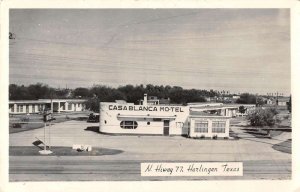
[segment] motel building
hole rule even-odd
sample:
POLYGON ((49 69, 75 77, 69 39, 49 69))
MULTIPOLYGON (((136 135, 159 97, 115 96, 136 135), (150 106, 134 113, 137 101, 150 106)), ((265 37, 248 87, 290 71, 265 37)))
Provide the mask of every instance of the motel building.
POLYGON ((254 104, 233 104, 213 103, 188 103, 192 111, 201 111, 206 112, 211 114, 215 114, 223 116, 235 117, 240 116, 245 116, 251 113, 256 109, 256 105, 254 104), (239 111, 239 107, 242 106, 245 108, 245 113, 243 114, 242 115, 239 111))
POLYGON ((100 102, 100 120, 99 132, 109 134, 118 134, 125 135, 129 134, 152 135, 163 135, 167 136, 172 135, 183 135, 191 137, 212 138, 214 137, 229 138, 230 114, 233 109, 225 106, 220 106, 216 104, 204 104, 207 106, 193 105, 184 106, 180 105, 159 105, 147 104, 147 94, 145 94, 143 105, 134 105, 133 103, 119 102, 100 102), (221 112, 213 114, 207 112, 213 110, 218 110, 221 112))
POLYGON ((46 109, 50 109, 51 111, 59 113, 62 112, 70 112, 81 111, 85 110, 85 100, 81 99, 40 99, 38 100, 13 100, 9 101, 9 113, 12 114, 33 114, 42 112, 46 109))

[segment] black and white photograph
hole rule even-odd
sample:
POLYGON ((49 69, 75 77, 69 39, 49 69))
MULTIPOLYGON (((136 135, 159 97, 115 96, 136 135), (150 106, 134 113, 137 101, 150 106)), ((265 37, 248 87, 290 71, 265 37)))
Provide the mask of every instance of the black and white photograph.
POLYGON ((212 181, 268 181, 272 180, 291 181, 293 173, 292 164, 292 114, 291 51, 291 8, 103 8, 12 8, 8 9, 7 43, 8 93, 6 105, 8 112, 8 127, 1 127, 8 130, 8 183, 39 182, 114 182, 118 181, 133 182, 195 181, 199 182, 212 181))

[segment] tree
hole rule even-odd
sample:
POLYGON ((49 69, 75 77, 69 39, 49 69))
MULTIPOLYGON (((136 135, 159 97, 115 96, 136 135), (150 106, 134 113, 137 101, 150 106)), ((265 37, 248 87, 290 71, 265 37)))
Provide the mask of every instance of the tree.
POLYGON ((51 88, 44 84, 40 83, 35 83, 37 84, 32 84, 28 86, 21 85, 21 86, 13 84, 10 84, 9 87, 9 99, 12 100, 26 100, 54 98, 58 98, 56 94, 56 92, 54 88, 51 88))
POLYGON ((29 94, 31 98, 32 99, 36 99, 49 98, 53 97, 53 90, 51 91, 49 87, 48 86, 41 83, 35 83, 37 84, 33 84, 29 85, 27 89, 28 89, 29 94), (52 93, 52 96, 51 94, 52 93))
POLYGON ((243 104, 256 104, 256 96, 248 93, 244 93, 242 94, 241 94, 239 99, 237 99, 236 103, 243 104))
POLYGON ((14 84, 11 84, 9 87, 9 99, 12 100, 26 100, 33 99, 33 98, 29 93, 28 88, 23 85, 19 86, 14 84))
POLYGON ((246 112, 246 108, 242 105, 243 106, 239 106, 239 112, 243 114, 246 112))
POLYGON ((95 112, 99 112, 99 108, 100 102, 113 102, 116 100, 126 100, 126 96, 120 91, 116 89, 107 86, 103 86, 99 85, 100 86, 95 86, 91 88, 89 95, 89 97, 85 104, 86 104, 87 109, 91 110, 95 112))
POLYGON ((72 90, 64 88, 62 89, 55 89, 51 90, 52 95, 53 93, 52 98, 59 98, 61 99, 70 98, 71 95, 70 92, 72 90))
POLYGON ((269 108, 265 109, 259 108, 255 110, 255 111, 248 115, 247 119, 249 120, 251 125, 253 126, 260 127, 268 126, 271 127, 275 125, 276 121, 277 121, 276 116, 278 113, 278 111, 274 108, 269 108))
POLYGON ((88 97, 89 93, 89 90, 86 88, 78 87, 80 88, 76 88, 73 92, 74 97, 77 97, 84 98, 88 97))
POLYGON ((124 86, 120 86, 117 90, 121 92, 126 97, 126 101, 132 103, 138 103, 138 100, 142 99, 145 92, 144 88, 142 87, 144 86, 135 86, 131 85, 128 85, 124 86))
POLYGON ((290 95, 290 99, 288 103, 287 101, 287 108, 290 113, 291 113, 292 109, 292 99, 290 95))
POLYGON ((95 96, 96 97, 88 98, 88 99, 85 103, 87 109, 88 109, 95 112, 99 113, 100 104, 100 100, 99 98, 95 96))
POLYGON ((266 103, 265 102, 262 97, 256 97, 256 105, 258 106, 262 106, 266 103))

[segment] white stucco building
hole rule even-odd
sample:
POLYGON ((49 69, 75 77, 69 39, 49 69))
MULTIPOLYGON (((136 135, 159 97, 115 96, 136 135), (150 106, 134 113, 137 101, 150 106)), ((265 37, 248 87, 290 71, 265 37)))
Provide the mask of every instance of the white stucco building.
MULTIPOLYGON (((230 116, 218 114, 213 115, 202 111, 193 111, 193 107, 189 106, 175 105, 148 105, 144 101, 144 105, 136 105, 127 103, 105 102, 100 102, 100 120, 99 132, 110 134, 131 134, 154 135, 187 135, 191 137, 220 137, 229 138, 229 126, 230 116)), ((205 110, 210 106, 206 106, 205 110)))
POLYGON ((277 101, 277 105, 280 106, 287 106, 288 102, 289 102, 290 98, 286 97, 281 97, 283 98, 278 98, 277 101))
POLYGON ((64 112, 81 111, 85 110, 85 100, 81 99, 40 99, 38 100, 15 100, 9 101, 9 113, 12 114, 32 114, 41 112, 45 110, 46 108, 54 112, 59 112, 57 113, 64 112))
POLYGON ((190 106, 190 110, 193 111, 204 112, 208 112, 212 114, 217 114, 217 115, 233 117, 239 116, 243 116, 247 115, 253 111, 257 107, 253 104, 232 104, 214 103, 188 103, 188 106, 190 106), (239 107, 242 106, 245 108, 245 113, 243 114, 242 115, 239 111, 239 107))

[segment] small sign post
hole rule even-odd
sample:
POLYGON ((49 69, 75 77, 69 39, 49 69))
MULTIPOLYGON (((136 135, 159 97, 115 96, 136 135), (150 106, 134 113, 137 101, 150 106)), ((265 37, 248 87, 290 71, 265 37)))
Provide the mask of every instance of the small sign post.
MULTIPOLYGON (((42 155, 46 155, 54 153, 50 150, 50 145, 49 145, 49 149, 47 151, 46 138, 46 125, 48 121, 49 123, 52 119, 52 115, 50 111, 50 114, 48 111, 43 114, 44 126, 44 150, 39 151, 40 154, 42 155)), ((50 144, 50 130, 49 131, 49 144, 50 144)), ((50 127, 48 128, 50 129, 50 127)))

